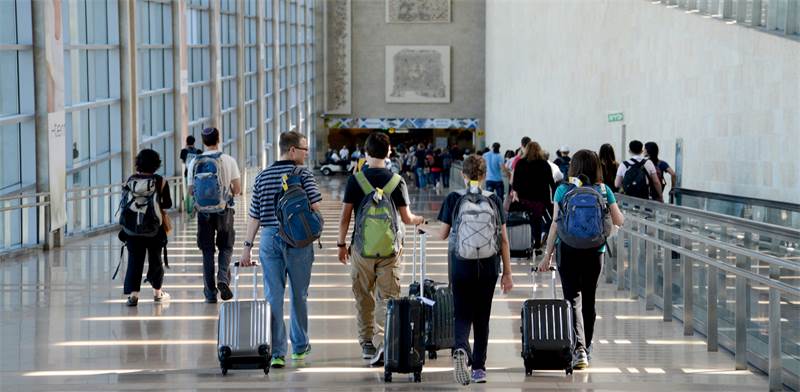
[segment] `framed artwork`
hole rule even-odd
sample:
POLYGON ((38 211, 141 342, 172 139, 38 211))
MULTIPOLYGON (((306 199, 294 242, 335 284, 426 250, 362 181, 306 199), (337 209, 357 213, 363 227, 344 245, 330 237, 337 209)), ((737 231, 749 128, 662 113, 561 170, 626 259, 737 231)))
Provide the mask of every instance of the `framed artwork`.
POLYGON ((351 0, 331 0, 323 3, 326 8, 324 23, 324 50, 325 54, 324 58, 325 78, 324 111, 328 114, 350 114, 352 105, 352 59, 351 55, 352 37, 352 15, 351 0))
POLYGON ((451 23, 451 0, 386 0, 386 23, 451 23))
POLYGON ((386 66, 385 83, 386 87, 385 96, 387 103, 450 103, 450 46, 386 46, 385 53, 385 62, 386 66))

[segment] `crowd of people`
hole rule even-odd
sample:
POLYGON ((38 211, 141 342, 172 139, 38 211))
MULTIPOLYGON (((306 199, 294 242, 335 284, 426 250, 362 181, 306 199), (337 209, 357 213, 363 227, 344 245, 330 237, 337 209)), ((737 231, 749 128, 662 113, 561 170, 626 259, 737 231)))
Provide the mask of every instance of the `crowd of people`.
MULTIPOLYGON (((441 149, 421 143, 393 149, 387 134, 374 132, 351 153, 346 146, 325 156, 332 163, 346 158, 365 161, 347 181, 337 236, 338 258, 342 264, 350 264, 358 334, 363 357, 375 365, 383 364, 383 341, 387 300, 400 297, 400 262, 405 246, 402 225, 414 225, 440 239, 449 239, 448 252, 450 283, 454 298, 455 344, 452 357, 457 382, 486 382, 486 360, 492 299, 499 279, 503 293, 513 289, 506 215, 509 211, 522 210, 532 217, 533 246, 543 255, 537 269, 544 271, 557 264, 565 299, 572 305, 575 336, 574 368, 581 369, 589 366, 595 318, 595 293, 606 247, 605 242, 591 247, 575 247, 564 234, 562 224, 575 190, 588 187, 602 198, 603 214, 617 227, 625 220, 617 205, 615 192, 662 201, 666 172, 675 186, 676 174, 659 156, 657 143, 629 142, 630 158, 618 164, 613 148, 605 143, 598 152, 583 149, 570 156, 570 147, 562 146, 553 162, 539 143, 526 136, 517 150, 502 153, 499 142, 475 155, 456 147, 441 149), (467 189, 448 193, 437 216, 440 225, 428 225, 424 217, 413 213, 406 179, 412 177, 417 188, 450 188, 450 167, 456 159, 463 160, 460 179, 467 189), (471 256, 465 256, 460 230, 464 220, 461 209, 466 198, 488 207, 490 218, 484 228, 490 246, 471 256), (389 211, 382 220, 374 217, 381 205, 389 211), (349 244, 346 239, 352 218, 356 220, 349 244), (468 342, 473 329, 473 346, 468 342), (370 220, 364 217, 370 207, 370 220)), ((240 266, 252 266, 253 243, 260 229, 259 259, 265 286, 264 294, 271 307, 271 368, 286 366, 287 332, 283 319, 285 286, 290 283, 290 316, 291 360, 303 360, 312 352, 308 332, 307 296, 315 256, 313 242, 298 246, 286 232, 278 201, 287 189, 287 177, 297 177, 311 214, 318 213, 323 196, 312 171, 304 165, 309 151, 308 138, 294 131, 279 135, 280 159, 259 173, 253 184, 240 266)), ((204 297, 207 303, 232 300, 230 266, 236 235, 234 228, 234 198, 241 193, 241 175, 235 159, 220 151, 220 131, 209 127, 202 132, 203 151, 194 147, 194 137, 189 137, 181 157, 186 163, 186 180, 198 222, 197 245, 203 256, 204 297)), ((168 301, 170 297, 162 288, 164 272, 160 255, 171 226, 164 210, 173 204, 163 178, 155 174, 162 162, 155 150, 141 150, 136 159, 136 174, 126 182, 120 237, 130 250, 124 288, 128 306, 137 306, 145 258, 150 262, 147 275, 156 302, 168 301)))

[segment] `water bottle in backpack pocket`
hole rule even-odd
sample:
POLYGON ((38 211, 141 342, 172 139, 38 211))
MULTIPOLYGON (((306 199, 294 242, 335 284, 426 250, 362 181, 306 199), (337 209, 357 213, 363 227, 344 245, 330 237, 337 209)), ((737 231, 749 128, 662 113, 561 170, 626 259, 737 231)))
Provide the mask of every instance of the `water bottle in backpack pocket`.
POLYGON ((354 175, 365 196, 359 204, 353 242, 357 251, 365 258, 384 258, 396 255, 400 250, 402 235, 402 226, 399 221, 397 210, 391 195, 400 183, 402 178, 397 174, 393 174, 391 179, 381 188, 375 188, 371 185, 362 170, 354 175))
POLYGON ((231 198, 230 193, 227 186, 222 183, 221 174, 221 169, 222 165, 221 158, 222 152, 200 155, 195 158, 192 175, 193 179, 193 194, 196 211, 202 213, 217 213, 224 212, 228 205, 231 198))
POLYGON ((296 166, 291 172, 283 176, 281 185, 283 190, 275 195, 275 211, 279 226, 278 234, 290 247, 301 248, 310 245, 321 237, 324 222, 320 213, 312 209, 307 193, 303 185, 302 168, 296 166))
POLYGON ((613 226, 609 212, 605 185, 579 186, 571 182, 568 189, 559 205, 559 216, 557 220, 557 234, 559 239, 573 248, 582 249, 598 248, 606 244, 607 237, 611 234, 613 226))
POLYGON ((500 252, 501 223, 499 207, 495 205, 490 198, 492 194, 473 186, 468 190, 458 191, 461 196, 455 209, 456 213, 451 231, 450 249, 454 250, 457 257, 462 260, 479 260, 494 256, 500 252))
POLYGON ((149 237, 155 237, 160 231, 163 220, 158 199, 158 185, 157 177, 150 175, 132 175, 123 186, 122 198, 118 210, 118 221, 125 233, 130 236, 149 237))

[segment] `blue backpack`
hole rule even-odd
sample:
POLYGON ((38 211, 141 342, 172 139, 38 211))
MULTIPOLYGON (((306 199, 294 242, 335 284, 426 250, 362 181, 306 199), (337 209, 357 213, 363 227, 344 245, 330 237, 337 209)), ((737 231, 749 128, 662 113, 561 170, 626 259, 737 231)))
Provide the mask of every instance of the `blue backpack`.
POLYGON ((311 209, 308 196, 303 186, 302 173, 302 168, 296 166, 289 174, 285 174, 282 179, 282 191, 276 194, 275 207, 276 216, 279 223, 279 235, 290 247, 301 248, 310 245, 321 237, 324 222, 320 212, 311 209))
POLYGON ((613 226, 609 213, 605 186, 578 186, 573 183, 568 183, 569 188, 559 206, 560 212, 557 221, 557 230, 558 238, 568 246, 579 249, 585 249, 598 248, 606 244, 606 239, 611 233, 613 226))
POLYGON ((202 213, 217 213, 224 212, 228 205, 231 198, 228 187, 223 184, 220 176, 221 158, 222 152, 211 154, 199 155, 194 159, 193 174, 193 196, 195 200, 195 211, 202 213))

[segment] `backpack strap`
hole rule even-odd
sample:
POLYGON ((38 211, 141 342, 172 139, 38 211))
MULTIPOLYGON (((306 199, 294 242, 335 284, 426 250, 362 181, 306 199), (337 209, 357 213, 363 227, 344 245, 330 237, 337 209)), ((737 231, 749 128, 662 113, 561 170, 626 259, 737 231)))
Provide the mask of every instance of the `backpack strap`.
POLYGON ((394 173, 392 177, 383 188, 384 194, 386 194, 391 195, 392 193, 397 187, 400 183, 402 179, 400 175, 394 173))
POLYGON ((124 242, 120 250, 120 255, 119 260, 112 278, 113 281, 117 276, 123 259, 124 251, 128 243, 124 242))
POLYGON ((370 184, 363 171, 360 171, 355 174, 355 179, 365 195, 369 194, 375 190, 374 187, 370 184))

